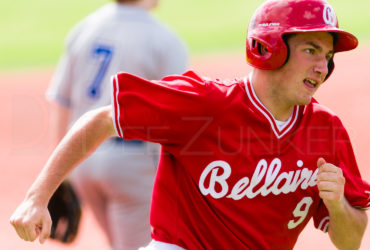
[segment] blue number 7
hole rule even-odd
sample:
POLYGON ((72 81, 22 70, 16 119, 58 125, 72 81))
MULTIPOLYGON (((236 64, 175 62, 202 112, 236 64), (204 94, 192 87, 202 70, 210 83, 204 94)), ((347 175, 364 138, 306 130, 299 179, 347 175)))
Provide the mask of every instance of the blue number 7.
POLYGON ((102 83, 102 81, 106 73, 108 67, 110 63, 113 56, 113 50, 111 47, 103 45, 99 45, 93 49, 93 56, 94 58, 98 58, 102 57, 102 60, 98 71, 93 81, 88 89, 88 96, 94 99, 99 97, 100 95, 100 87, 102 83))

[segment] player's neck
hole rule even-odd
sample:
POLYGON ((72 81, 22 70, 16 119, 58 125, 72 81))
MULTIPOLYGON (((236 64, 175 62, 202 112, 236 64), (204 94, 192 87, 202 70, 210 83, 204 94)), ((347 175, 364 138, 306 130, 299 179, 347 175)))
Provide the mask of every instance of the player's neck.
POLYGON ((250 78, 253 88, 257 96, 263 105, 266 107, 276 120, 281 121, 287 121, 291 116, 294 109, 294 105, 290 105, 284 100, 272 89, 268 83, 268 79, 261 74, 259 74, 255 71, 251 74, 250 78))

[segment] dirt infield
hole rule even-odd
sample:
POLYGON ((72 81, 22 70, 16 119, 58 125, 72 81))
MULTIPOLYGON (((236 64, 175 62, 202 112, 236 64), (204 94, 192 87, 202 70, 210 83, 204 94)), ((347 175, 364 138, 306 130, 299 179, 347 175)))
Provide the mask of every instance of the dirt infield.
MULTIPOLYGON (((49 241, 42 246, 38 243, 28 243, 18 239, 15 232, 9 224, 9 217, 17 205, 23 198, 27 189, 42 167, 53 148, 54 142, 51 132, 54 125, 49 107, 44 98, 44 93, 52 73, 50 69, 6 73, 0 74, 0 110, 1 114, 0 135, 0 154, 2 173, 0 180, 0 194, 3 200, 0 209, 0 229, 1 249, 11 250, 20 249, 87 249, 107 249, 107 243, 91 214, 88 209, 84 210, 82 225, 77 241, 68 247, 49 241)), ((336 68, 333 75, 322 87, 317 94, 317 99, 338 114, 349 131, 361 171, 365 179, 370 181, 370 173, 367 165, 370 161, 368 150, 370 138, 370 85, 368 81, 370 74, 369 66, 365 60, 370 57, 370 45, 361 45, 356 51, 336 55, 336 68)), ((247 75, 250 69, 246 64, 242 53, 230 53, 195 57, 191 61, 191 67, 202 75, 213 77, 227 78, 240 77, 247 75)), ((299 239, 295 249, 335 249, 330 242, 328 236, 318 231, 310 224, 305 230, 299 239)), ((370 230, 368 226, 361 249, 370 249, 370 230)))

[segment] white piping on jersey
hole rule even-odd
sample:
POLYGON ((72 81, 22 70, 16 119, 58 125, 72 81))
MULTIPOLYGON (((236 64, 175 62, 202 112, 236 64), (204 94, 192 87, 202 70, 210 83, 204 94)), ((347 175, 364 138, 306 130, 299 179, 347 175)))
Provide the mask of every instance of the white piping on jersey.
POLYGON ((162 242, 154 240, 150 240, 152 241, 146 247, 142 247, 137 250, 185 250, 185 249, 177 245, 169 243, 162 242))
MULTIPOLYGON (((370 208, 370 202, 368 202, 367 207, 363 209, 365 210, 369 210, 370 208)), ((370 195, 370 191, 365 191, 366 194, 370 195)))
POLYGON ((275 119, 275 123, 277 126, 279 130, 280 131, 281 131, 288 125, 292 118, 292 113, 291 115, 287 121, 280 121, 275 119))
POLYGON ((251 79, 252 75, 252 74, 253 73, 249 74, 249 82, 251 85, 251 91, 249 91, 248 86, 248 81, 246 76, 244 79, 244 81, 246 92, 250 100, 255 107, 260 111, 262 115, 264 115, 269 122, 272 129, 277 138, 279 139, 289 132, 291 129, 295 124, 298 117, 299 107, 300 106, 295 106, 293 113, 287 122, 290 123, 290 126, 286 128, 286 126, 285 126, 280 129, 272 115, 266 107, 261 103, 254 90, 251 79), (259 104, 259 105, 253 100, 255 99, 259 104), (264 107, 265 110, 262 109, 261 106, 264 107), (292 121, 291 123, 291 119, 295 119, 292 121))
POLYGON ((330 223, 330 218, 331 217, 327 216, 323 218, 320 223, 318 227, 318 229, 324 231, 322 232, 326 232, 328 231, 329 221, 330 223))
POLYGON ((119 123, 120 115, 121 113, 118 101, 119 87, 117 75, 116 75, 111 78, 112 85, 112 89, 113 88, 111 92, 112 94, 112 99, 113 123, 115 130, 118 135, 123 137, 123 132, 121 127, 119 123), (114 92, 114 85, 115 83, 116 91, 117 92, 114 92), (116 111, 116 107, 117 109, 117 114, 116 111), (117 125, 119 126, 117 129, 117 125))

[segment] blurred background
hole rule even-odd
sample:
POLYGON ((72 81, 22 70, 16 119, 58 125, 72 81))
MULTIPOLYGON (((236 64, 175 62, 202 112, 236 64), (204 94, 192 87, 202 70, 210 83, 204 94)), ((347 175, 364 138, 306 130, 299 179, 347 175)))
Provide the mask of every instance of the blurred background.
MULTIPOLYGON (((52 1, 38 0, 31 1, 21 0, 0 0, 0 28, 1 32, 0 47, 0 70, 36 67, 54 67, 62 50, 64 38, 73 25, 95 9, 108 2, 108 0, 81 0, 77 1, 71 0, 56 0, 52 1)), ((225 51, 243 51, 247 26, 253 11, 264 1, 260 0, 234 0, 230 1, 218 0, 201 0, 197 1, 183 0, 161 0, 159 5, 154 12, 157 17, 164 21, 175 30, 187 43, 192 55, 225 51)), ((366 0, 347 1, 343 0, 333 0, 329 2, 334 8, 339 18, 339 22, 341 27, 350 31, 359 36, 362 43, 370 39, 370 31, 368 27, 370 20, 368 13, 370 9, 370 2, 366 0)))
MULTIPOLYGON (((88 210, 84 212, 81 230, 76 242, 69 246, 64 246, 51 241, 42 246, 38 243, 27 243, 17 238, 15 232, 9 224, 9 217, 24 196, 26 191, 42 167, 53 148, 54 139, 48 132, 54 125, 44 94, 63 48, 65 37, 74 24, 96 9, 110 1, 106 0, 56 0, 52 1, 38 0, 29 1, 23 0, 0 0, 0 112, 1 116, 0 131, 0 162, 1 166, 0 185, 0 194, 2 198, 0 209, 0 239, 3 245, 0 249, 106 249, 107 245, 88 210)), ((259 0, 161 0, 154 14, 177 32, 187 44, 190 54, 190 67, 205 76, 229 78, 247 75, 250 69, 245 62, 245 40, 247 27, 253 12, 263 1, 259 0)), ((370 156, 367 152, 369 139, 370 114, 367 107, 370 105, 367 81, 370 77, 370 72, 366 59, 370 57, 370 0, 333 0, 329 3, 336 9, 340 27, 356 35, 360 41, 360 47, 353 52, 336 55, 336 69, 333 75, 319 92, 317 98, 340 115, 350 134, 361 170, 366 180, 370 182, 370 176, 367 166, 370 156)), ((296 249, 335 249, 330 243, 328 236, 314 229, 311 223, 297 242, 296 249)), ((370 233, 368 228, 361 250, 370 249, 370 233)))

